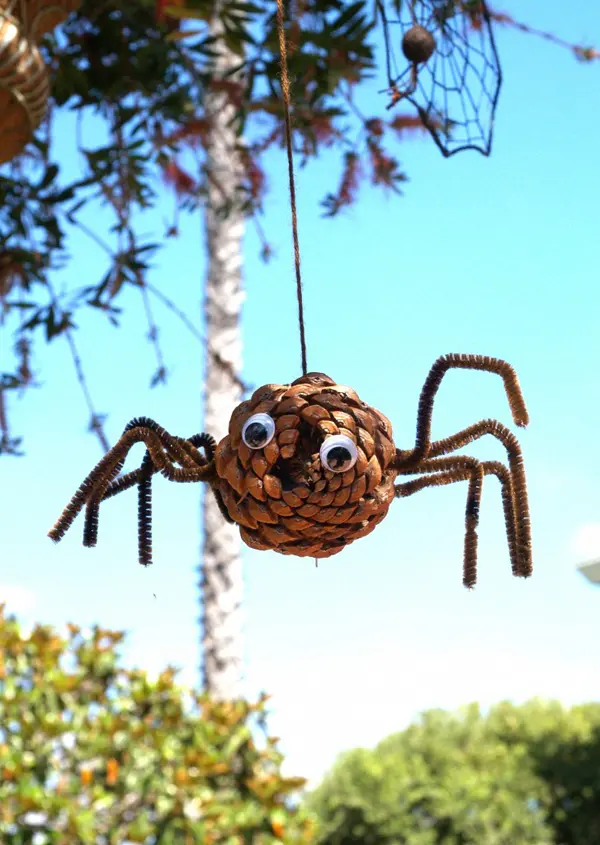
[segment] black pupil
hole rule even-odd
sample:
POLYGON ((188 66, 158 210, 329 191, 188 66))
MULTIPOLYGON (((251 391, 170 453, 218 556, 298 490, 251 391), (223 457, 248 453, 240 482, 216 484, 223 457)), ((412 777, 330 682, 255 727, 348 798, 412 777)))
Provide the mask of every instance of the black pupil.
POLYGON ((351 461, 352 457, 349 450, 343 446, 336 446, 327 451, 327 463, 331 469, 341 468, 350 461, 351 461))
POLYGON ((248 445, 254 447, 262 447, 268 438, 268 432, 264 423, 260 422, 253 422, 246 427, 245 434, 245 438, 248 445))

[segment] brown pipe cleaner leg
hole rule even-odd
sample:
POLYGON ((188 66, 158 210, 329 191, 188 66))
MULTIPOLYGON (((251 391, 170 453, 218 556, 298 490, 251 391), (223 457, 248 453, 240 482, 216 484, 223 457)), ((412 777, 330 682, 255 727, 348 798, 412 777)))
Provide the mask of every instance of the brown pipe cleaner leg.
MULTIPOLYGON (((83 538, 83 546, 95 546, 97 542, 99 515, 99 507, 105 490, 110 484, 124 463, 125 455, 118 460, 114 461, 97 480, 89 492, 86 504, 83 538)), ((151 452, 157 456, 157 460, 164 465, 169 459, 168 454, 163 451, 163 445, 158 434, 142 427, 133 427, 122 437, 127 437, 134 432, 145 432, 146 435, 143 440, 151 452)))
MULTIPOLYGON (((59 518, 49 535, 55 542, 59 541, 68 529, 83 506, 97 493, 100 501, 107 486, 124 459, 132 445, 138 442, 144 442, 157 469, 170 480, 181 482, 210 481, 214 475, 214 469, 212 465, 190 467, 186 466, 180 469, 175 468, 165 452, 160 438, 155 432, 141 426, 127 431, 116 444, 101 460, 83 482, 59 518)), ((186 452, 168 435, 168 449, 181 454, 182 462, 188 463, 190 459, 186 452)))
MULTIPOLYGON (((102 501, 138 484, 138 551, 140 564, 146 566, 152 564, 152 476, 160 469, 153 463, 150 453, 146 452, 141 467, 114 481, 108 485, 102 496, 102 501)), ((204 467, 213 460, 216 447, 216 440, 210 434, 200 433, 186 439, 173 437, 179 448, 184 450, 189 458, 189 463, 196 467, 204 467), (200 454, 199 449, 204 449, 205 457, 200 454)), ((218 489, 212 488, 218 504, 229 522, 231 518, 225 508, 218 489)), ((167 453, 173 463, 178 458, 168 447, 167 453)), ((88 508, 93 504, 89 501, 88 508)))
MULTIPOLYGON (((508 550, 513 574, 525 577, 531 573, 523 563, 518 554, 517 543, 518 525, 511 476, 507 468, 499 462, 493 461, 481 462, 485 475, 494 474, 500 482, 508 550)), ((469 471, 480 462, 473 458, 466 456, 453 456, 449 457, 423 460, 418 466, 403 470, 403 475, 438 472, 445 470, 454 470, 462 468, 469 471)))
POLYGON ((420 468, 412 468, 406 471, 409 474, 420 472, 429 472, 434 474, 396 485, 396 496, 405 497, 428 487, 442 486, 459 481, 469 480, 469 487, 465 517, 465 535, 463 583, 468 587, 472 587, 476 581, 477 529, 482 488, 483 476, 492 474, 497 476, 501 484, 505 524, 513 574, 525 576, 530 573, 519 570, 516 548, 516 527, 510 476, 506 468, 498 462, 481 462, 466 456, 453 457, 423 461, 420 468))
POLYGON ((154 466, 150 454, 147 450, 139 470, 138 495, 138 555, 140 564, 146 566, 152 564, 152 478, 154 466))
POLYGON ((531 530, 529 505, 523 457, 520 445, 516 437, 506 426, 495 420, 488 419, 479 422, 450 437, 435 442, 430 446, 429 455, 433 458, 459 449, 487 434, 492 435, 503 444, 507 452, 511 476, 511 482, 513 494, 512 499, 515 516, 517 556, 517 574, 529 575, 533 572, 531 530))
MULTIPOLYGON (((139 562, 144 565, 151 565, 151 477, 159 470, 150 459, 146 467, 141 467, 112 482, 105 491, 102 497, 103 501, 138 484, 138 534, 139 562)), ((216 440, 210 435, 206 433, 194 434, 188 439, 176 438, 180 447, 186 451, 196 466, 202 467, 213 461, 216 447, 216 440), (205 453, 205 458, 197 451, 202 448, 205 453)), ((232 522, 218 489, 211 486, 212 491, 222 515, 228 522, 232 522)))
MULTIPOLYGON (((205 466, 213 460, 216 446, 216 441, 211 435, 204 433, 194 435, 186 440, 182 438, 175 438, 181 447, 185 450, 196 466, 200 467, 205 466), (204 448, 206 455, 206 460, 198 452, 198 448, 204 448), (191 450, 190 445, 196 448, 191 450)), ((113 481, 108 487, 103 495, 102 502, 134 486, 139 483, 139 468, 138 468, 113 481)), ((159 468, 153 465, 152 474, 159 472, 159 468)), ((171 454, 171 460, 175 460, 171 454)))
POLYGON ((421 391, 418 408, 416 441, 413 450, 397 450, 398 463, 409 464, 429 455, 432 415, 434 399, 444 376, 449 369, 470 369, 495 373, 502 377, 514 422, 520 426, 527 426, 529 419, 528 414, 516 372, 507 362, 487 356, 450 354, 441 357, 434 363, 421 391))
MULTIPOLYGON (((160 426, 148 418, 139 418, 131 422, 126 428, 126 432, 138 428, 148 428, 159 437, 164 446, 167 457, 171 463, 161 467, 156 465, 150 452, 146 452, 141 467, 129 476, 133 476, 130 486, 134 483, 138 483, 138 536, 139 562, 143 565, 151 565, 151 479, 154 472, 160 471, 168 477, 168 472, 179 472, 171 468, 173 463, 178 462, 185 465, 184 469, 194 469, 206 467, 207 463, 197 450, 195 443, 171 436, 160 426)), ((122 467, 124 461, 120 461, 116 466, 99 481, 87 504, 84 531, 84 545, 95 545, 97 540, 99 506, 112 482, 118 468, 122 467)), ((214 440, 208 436, 200 435, 201 443, 207 440, 208 450, 214 457, 214 440)), ((186 477, 171 479, 182 481, 198 481, 196 476, 190 478, 186 477)), ((119 491, 126 488, 122 485, 119 491)))

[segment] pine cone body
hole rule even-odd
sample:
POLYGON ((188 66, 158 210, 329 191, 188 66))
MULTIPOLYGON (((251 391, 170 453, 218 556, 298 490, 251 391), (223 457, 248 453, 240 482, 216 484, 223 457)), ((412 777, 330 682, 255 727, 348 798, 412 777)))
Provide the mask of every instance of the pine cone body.
POLYGON ((351 542, 370 533, 385 516, 393 499, 396 470, 390 467, 396 455, 391 424, 380 412, 362 402, 352 388, 337 384, 324 374, 312 373, 288 385, 269 384, 257 389, 249 400, 240 404, 232 414, 228 435, 219 443, 215 457, 218 480, 216 484, 231 518, 239 525, 242 538, 247 545, 260 550, 270 549, 285 554, 323 558, 336 554, 351 542), (346 435, 357 447, 356 464, 344 472, 332 472, 321 464, 320 449, 325 439, 334 435, 346 435), (242 438, 243 425, 256 414, 267 414, 275 423, 275 435, 264 448, 250 449, 242 438))

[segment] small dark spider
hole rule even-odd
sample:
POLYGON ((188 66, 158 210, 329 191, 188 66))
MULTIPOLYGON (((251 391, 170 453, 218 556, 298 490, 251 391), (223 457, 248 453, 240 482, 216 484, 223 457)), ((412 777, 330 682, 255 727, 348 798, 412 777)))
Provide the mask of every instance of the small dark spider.
POLYGON ((48 536, 58 542, 85 505, 84 546, 96 545, 100 502, 137 484, 139 493, 139 561, 145 565, 151 563, 151 478, 156 471, 176 482, 204 481, 210 485, 225 519, 238 524, 244 542, 255 549, 270 549, 284 554, 322 558, 336 554, 353 541, 370 533, 387 513, 393 498, 409 496, 425 488, 468 480, 465 532, 463 583, 471 588, 476 581, 478 519, 484 475, 495 475, 500 481, 512 574, 526 578, 532 573, 530 522, 523 459, 517 439, 502 423, 487 418, 445 439, 431 442, 431 422, 434 398, 445 373, 452 368, 483 370, 501 375, 515 424, 526 427, 528 415, 515 371, 506 362, 486 356, 450 354, 437 359, 424 384, 418 407, 416 440, 413 449, 398 450, 393 443, 391 424, 383 414, 361 401, 352 388, 337 384, 323 373, 311 373, 288 385, 266 384, 233 411, 227 436, 218 444, 210 435, 202 434, 186 439, 174 437, 148 418, 133 419, 117 443, 86 478, 48 536), (486 434, 496 437, 507 449, 508 465, 451 454, 486 434), (129 449, 137 442, 144 442, 147 450, 139 469, 117 478, 129 449), (398 475, 420 477, 396 483, 398 475))

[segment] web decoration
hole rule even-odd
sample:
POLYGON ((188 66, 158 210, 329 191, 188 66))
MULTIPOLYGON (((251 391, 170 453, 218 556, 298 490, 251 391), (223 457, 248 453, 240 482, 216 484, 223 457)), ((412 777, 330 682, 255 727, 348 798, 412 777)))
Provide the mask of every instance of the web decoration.
POLYGON ((416 108, 422 121, 445 158, 467 149, 477 150, 487 157, 491 152, 495 113, 502 81, 501 67, 492 29, 490 14, 484 0, 397 0, 392 3, 393 17, 389 13, 385 0, 377 0, 377 8, 383 29, 388 87, 385 91, 390 95, 389 109, 405 98, 416 108))

